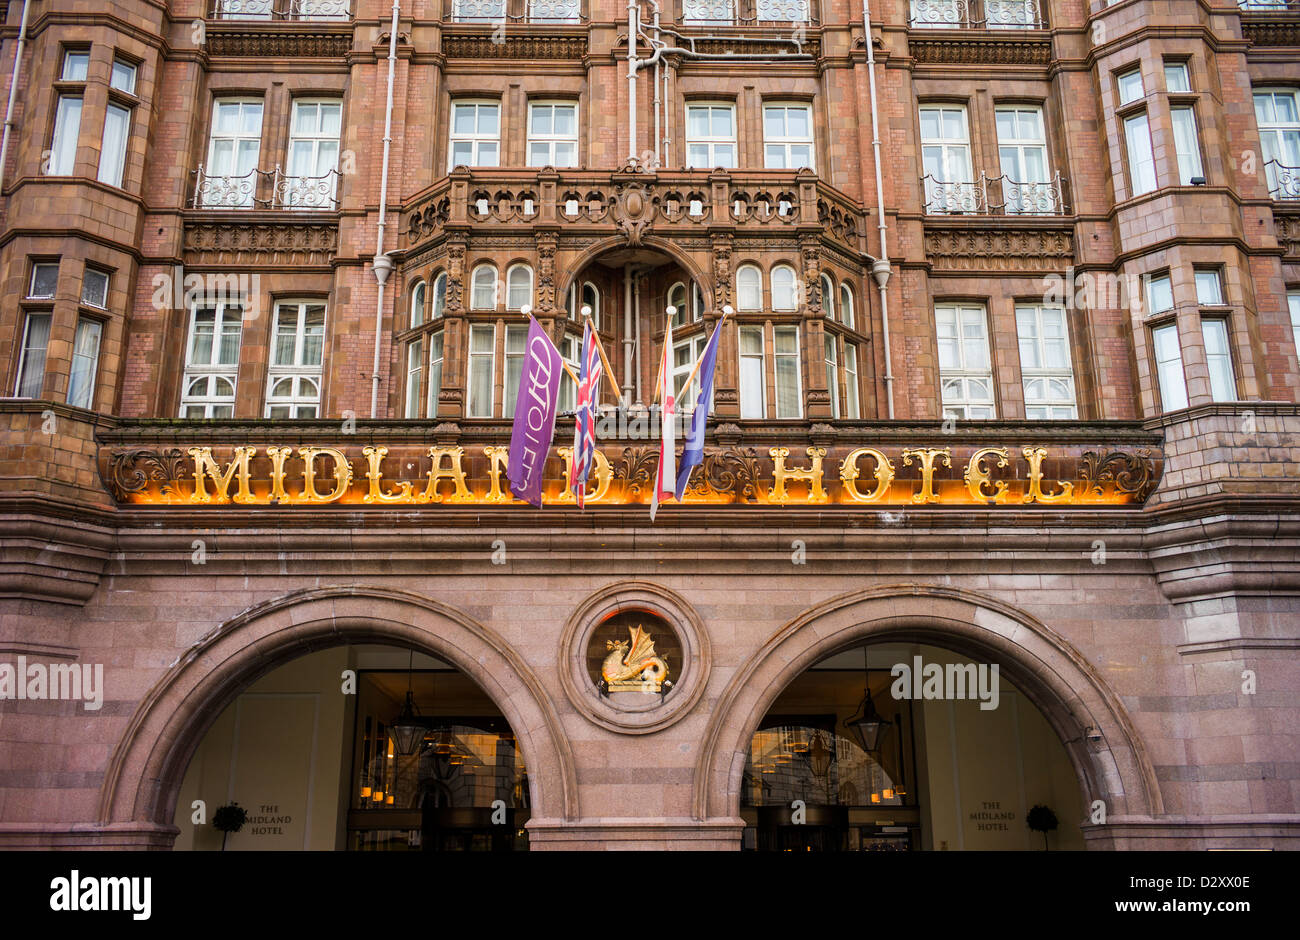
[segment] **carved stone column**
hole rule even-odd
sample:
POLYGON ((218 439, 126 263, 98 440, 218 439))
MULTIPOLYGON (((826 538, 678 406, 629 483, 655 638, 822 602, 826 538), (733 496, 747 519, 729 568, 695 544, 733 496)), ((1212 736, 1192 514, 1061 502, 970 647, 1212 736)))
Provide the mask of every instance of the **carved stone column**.
POLYGON ((735 320, 721 321, 722 307, 732 303, 731 266, 732 240, 730 234, 716 232, 712 238, 712 259, 714 288, 713 307, 709 320, 710 332, 721 324, 723 332, 719 340, 714 385, 714 400, 715 414, 719 419, 734 420, 739 417, 738 382, 738 334, 735 320))
POLYGON ((437 417, 444 419, 460 419, 464 412, 466 375, 467 333, 465 322, 464 286, 466 241, 462 234, 449 239, 446 259, 447 279, 444 314, 442 386, 438 398, 437 417))
POLYGON ((824 325, 820 275, 820 245, 816 236, 801 237, 802 288, 804 317, 803 339, 804 343, 805 417, 814 420, 832 418, 824 355, 824 325))

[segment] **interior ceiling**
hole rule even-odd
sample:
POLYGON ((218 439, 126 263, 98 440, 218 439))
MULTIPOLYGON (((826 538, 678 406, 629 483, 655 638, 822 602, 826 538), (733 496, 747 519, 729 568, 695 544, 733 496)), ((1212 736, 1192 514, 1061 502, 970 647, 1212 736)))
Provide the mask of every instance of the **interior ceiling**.
POLYGON ((593 261, 607 268, 620 268, 628 264, 657 268, 673 263, 673 259, 662 253, 651 249, 639 248, 614 249, 601 255, 593 261))

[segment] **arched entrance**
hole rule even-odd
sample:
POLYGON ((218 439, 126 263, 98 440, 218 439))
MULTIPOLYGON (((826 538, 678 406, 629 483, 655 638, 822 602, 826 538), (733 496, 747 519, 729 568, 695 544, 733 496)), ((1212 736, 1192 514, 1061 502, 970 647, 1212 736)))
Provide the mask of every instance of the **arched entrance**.
POLYGON ((786 851, 1008 850, 1084 848, 1079 823, 1083 816, 1075 774, 1063 747, 1034 705, 1001 674, 997 664, 983 663, 927 643, 885 642, 858 645, 828 656, 798 676, 776 697, 753 737, 742 780, 741 814, 746 823, 743 848, 786 851), (1045 838, 1024 823, 1031 806, 1050 808, 1059 823, 1045 838))
MULTIPOLYGON (((695 781, 694 812, 698 819, 740 819, 746 765, 752 762, 753 741, 782 694, 800 675, 832 655, 869 643, 928 644, 980 663, 999 663, 1001 675, 1034 707, 1063 748, 1073 772, 1080 806, 1086 809, 1102 801, 1108 821, 1159 814, 1163 809, 1151 762, 1121 702, 1079 652, 1061 636, 1031 615, 992 598, 961 589, 907 584, 882 587, 835 597, 809 610, 785 625, 735 674, 719 701, 703 740, 695 781)), ((1104 842, 1104 828, 1084 825, 1081 830, 1089 844, 1104 842)))
MULTIPOLYGON (((144 697, 111 760, 101 792, 99 815, 101 825, 156 832, 159 844, 170 845, 184 774, 204 737, 227 708, 255 683, 281 666, 312 652, 351 645, 395 646, 421 653, 466 677, 497 710, 527 771, 526 798, 531 822, 553 825, 578 815, 576 783, 571 750, 539 680, 513 650, 490 629, 448 605, 408 592, 357 586, 298 592, 255 607, 213 630, 187 651, 144 697)), ((341 699, 344 677, 340 672, 333 673, 341 699)))

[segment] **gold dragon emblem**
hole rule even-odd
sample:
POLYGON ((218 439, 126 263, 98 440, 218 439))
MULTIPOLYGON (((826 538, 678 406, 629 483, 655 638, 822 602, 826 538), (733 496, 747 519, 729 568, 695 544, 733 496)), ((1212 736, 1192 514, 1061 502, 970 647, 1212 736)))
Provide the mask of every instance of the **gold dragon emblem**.
POLYGON ((630 691, 659 692, 668 675, 668 666, 665 660, 656 653, 652 638, 641 625, 629 628, 630 641, 606 641, 607 654, 602 665, 601 674, 611 692, 630 691))

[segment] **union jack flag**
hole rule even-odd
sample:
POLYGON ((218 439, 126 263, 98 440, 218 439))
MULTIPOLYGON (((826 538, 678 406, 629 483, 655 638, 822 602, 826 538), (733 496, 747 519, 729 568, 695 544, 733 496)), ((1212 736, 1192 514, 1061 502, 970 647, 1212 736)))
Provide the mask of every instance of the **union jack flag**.
POLYGON ((573 454, 573 476, 571 482, 578 508, 585 509, 586 482, 589 476, 594 457, 595 443, 596 410, 599 384, 603 374, 603 368, 590 321, 586 321, 584 329, 575 412, 576 420, 573 454))

